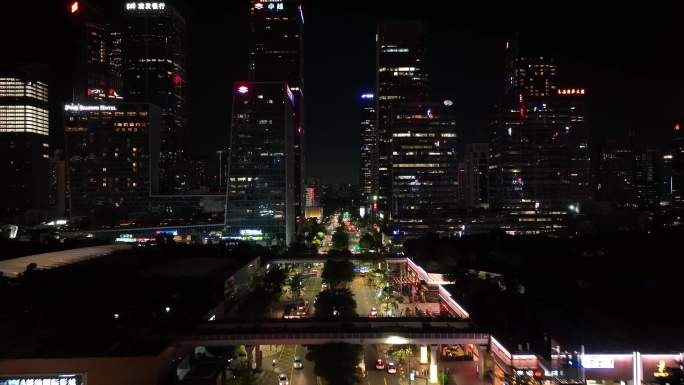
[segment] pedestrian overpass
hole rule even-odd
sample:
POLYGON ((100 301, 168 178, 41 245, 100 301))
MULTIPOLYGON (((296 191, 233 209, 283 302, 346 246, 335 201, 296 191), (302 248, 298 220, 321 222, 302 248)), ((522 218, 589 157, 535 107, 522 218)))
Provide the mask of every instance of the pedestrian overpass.
POLYGON ((198 326, 192 333, 183 337, 181 345, 221 346, 228 345, 255 344, 266 345, 293 344, 310 345, 332 343, 371 344, 463 344, 486 345, 490 343, 489 333, 482 333, 471 330, 469 322, 457 320, 437 320, 382 318, 373 319, 333 320, 301 319, 283 320, 233 321, 219 321, 207 322, 198 326))

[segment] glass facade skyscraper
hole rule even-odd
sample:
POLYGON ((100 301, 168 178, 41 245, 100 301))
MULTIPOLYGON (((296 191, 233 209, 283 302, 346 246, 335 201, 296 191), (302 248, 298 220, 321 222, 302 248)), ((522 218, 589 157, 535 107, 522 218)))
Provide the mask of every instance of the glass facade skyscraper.
POLYGON ((419 22, 387 22, 380 25, 376 39, 376 82, 378 154, 378 181, 379 209, 389 214, 392 189, 392 146, 393 136, 391 124, 392 120, 392 108, 396 105, 409 102, 422 102, 426 100, 427 94, 427 76, 425 64, 424 25, 419 22))
POLYGON ((233 114, 230 143, 230 158, 228 164, 228 185, 226 194, 225 231, 228 237, 260 242, 267 244, 281 244, 288 245, 294 240, 295 224, 294 210, 295 190, 294 124, 295 116, 294 96, 286 82, 240 82, 235 84, 233 102, 233 114))
POLYGON ((377 117, 375 99, 373 93, 365 93, 360 96, 361 104, 360 135, 361 151, 361 157, 359 181, 361 196, 363 204, 368 205, 372 196, 377 194, 378 183, 377 146, 377 128, 376 119, 377 117))
POLYGON ((0 74, 0 178, 3 184, 0 194, 0 217, 12 218, 29 210, 43 210, 47 209, 48 193, 49 143, 48 85, 29 72, 13 70, 0 74))
POLYGON ((492 122, 490 157, 490 203, 504 214, 503 229, 510 234, 536 234, 561 231, 566 228, 568 215, 578 214, 583 203, 591 199, 589 134, 585 105, 586 90, 582 88, 559 88, 556 83, 556 66, 550 58, 538 57, 519 57, 507 43, 508 58, 505 95, 492 122))
POLYGON ((451 235, 457 231, 456 213, 457 205, 457 170, 458 164, 456 146, 458 138, 455 120, 453 103, 446 99, 443 103, 395 104, 392 108, 392 162, 391 166, 392 184, 392 214, 394 230, 393 235, 400 237, 416 237, 428 232, 444 235, 451 235))
POLYGON ((298 222, 303 219, 305 200, 305 169, 304 86, 303 38, 304 28, 304 14, 301 1, 297 0, 250 0, 250 47, 249 80, 256 82, 287 82, 294 97, 295 103, 294 111, 295 115, 293 138, 295 170, 295 207, 294 212, 298 222))
POLYGON ((185 193, 191 188, 189 178, 190 169, 188 159, 190 138, 187 125, 186 112, 186 29, 185 20, 175 8, 167 3, 141 3, 127 2, 123 4, 124 12, 122 31, 122 73, 125 91, 124 98, 129 102, 151 103, 160 107, 165 126, 161 134, 160 175, 160 194, 185 193))

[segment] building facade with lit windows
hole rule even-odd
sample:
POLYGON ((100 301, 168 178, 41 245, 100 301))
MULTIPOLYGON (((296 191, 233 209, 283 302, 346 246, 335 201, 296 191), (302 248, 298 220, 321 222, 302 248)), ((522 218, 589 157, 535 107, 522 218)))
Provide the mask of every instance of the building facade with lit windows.
POLYGON ((421 22, 387 22, 380 25, 376 37, 376 98, 378 150, 378 207, 381 212, 390 213, 393 179, 391 174, 392 168, 392 150, 393 134, 391 125, 392 119, 392 108, 403 103, 414 102, 425 102, 427 95, 427 75, 425 67, 425 28, 421 22))
MULTIPOLYGON (((65 124, 64 137, 67 174, 67 205, 71 219, 79 217, 97 217, 100 212, 115 212, 119 219, 126 219, 127 216, 149 212, 151 194, 157 194, 158 186, 158 177, 160 136, 164 121, 157 106, 145 103, 118 103, 116 104, 65 104, 65 124)), ((97 222, 101 225, 107 225, 111 223, 97 222)))
POLYGON ((295 160, 294 147, 295 99, 287 84, 283 82, 239 82, 234 85, 233 109, 230 143, 230 153, 225 213, 225 232, 228 237, 253 241, 268 244, 281 244, 288 245, 294 240, 295 228, 295 160))
POLYGON ((14 70, 0 73, 0 178, 3 184, 0 194, 0 216, 11 219, 28 211, 47 210, 48 196, 49 138, 48 85, 30 72, 14 70))
POLYGON ((671 174, 670 190, 672 207, 684 209, 684 131, 679 124, 676 124, 673 130, 670 148, 668 162, 670 166, 671 174))
POLYGON ((106 15, 109 5, 101 0, 93 0, 86 2, 69 2, 70 19, 76 31, 77 47, 74 66, 73 101, 84 103, 121 100, 123 93, 122 87, 121 68, 122 41, 121 33, 116 26, 110 23, 111 18, 106 15))
POLYGON ((304 115, 304 64, 303 47, 304 25, 304 12, 301 0, 250 0, 250 47, 249 80, 255 82, 286 82, 289 86, 295 101, 295 115, 293 139, 295 170, 295 213, 297 224, 303 219, 305 203, 305 138, 304 115))
POLYGON ((361 147, 359 183, 361 194, 362 202, 366 205, 370 204, 371 197, 377 194, 378 186, 378 164, 377 141, 377 128, 376 119, 377 117, 375 99, 373 93, 365 93, 360 96, 361 103, 360 114, 361 112, 360 127, 360 139, 361 147))
POLYGON ((459 197, 465 209, 488 208, 489 204, 489 190, 488 171, 489 159, 489 142, 475 142, 467 144, 463 147, 463 159, 459 166, 459 174, 458 178, 459 186, 459 197))
POLYGON ((186 25, 184 19, 177 9, 168 3, 160 2, 122 2, 123 17, 121 30, 122 52, 121 70, 124 87, 123 97, 127 102, 150 103, 160 106, 166 129, 161 133, 160 176, 160 193, 165 195, 182 194, 191 189, 190 175, 191 171, 188 160, 190 136, 188 130, 186 114, 187 93, 186 74, 186 25))
POLYGON ((568 217, 579 213, 583 203, 593 198, 590 183, 590 165, 589 128, 586 120, 585 89, 557 89, 552 96, 527 96, 522 92, 518 94, 515 103, 500 108, 492 123, 490 147, 490 203, 502 212, 505 218, 502 227, 508 234, 536 234, 563 231, 567 226, 568 217))
POLYGON ((402 238, 412 238, 430 232, 440 235, 450 235, 456 233, 458 225, 456 218, 458 186, 457 181, 457 169, 458 165, 457 148, 458 135, 455 120, 453 103, 448 99, 441 103, 403 104, 393 106, 391 127, 393 131, 391 172, 392 178, 392 201, 393 235, 402 238))

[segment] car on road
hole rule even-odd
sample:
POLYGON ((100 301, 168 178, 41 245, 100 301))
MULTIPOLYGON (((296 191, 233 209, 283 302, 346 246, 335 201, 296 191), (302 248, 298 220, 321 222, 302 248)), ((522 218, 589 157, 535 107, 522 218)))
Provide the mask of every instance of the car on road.
POLYGON ((378 370, 383 370, 385 369, 385 365, 382 359, 377 359, 375 364, 375 368, 378 370))
POLYGON ((397 371, 396 365, 392 362, 389 362, 387 365, 387 372, 390 374, 395 374, 397 371))
POLYGON ((280 374, 278 377, 278 385, 289 385, 289 382, 287 376, 284 374, 280 374))
POLYGON ((377 317, 377 315, 378 313, 376 308, 374 307, 372 307, 369 313, 369 317, 377 317))
POLYGON ((293 368, 297 369, 301 369, 303 368, 303 364, 300 356, 295 356, 293 360, 293 368))

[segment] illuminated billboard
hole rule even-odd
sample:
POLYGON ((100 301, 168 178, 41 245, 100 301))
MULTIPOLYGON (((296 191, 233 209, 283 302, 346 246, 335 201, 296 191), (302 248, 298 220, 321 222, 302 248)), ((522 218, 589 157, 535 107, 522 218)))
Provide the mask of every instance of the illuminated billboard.
POLYGON ((82 375, 78 374, 63 374, 57 375, 22 375, 0 376, 0 385, 80 385, 84 384, 82 375))
POLYGON ((614 368, 615 365, 613 357, 606 355, 590 355, 586 354, 581 356, 581 364, 583 368, 590 369, 599 369, 614 368))

